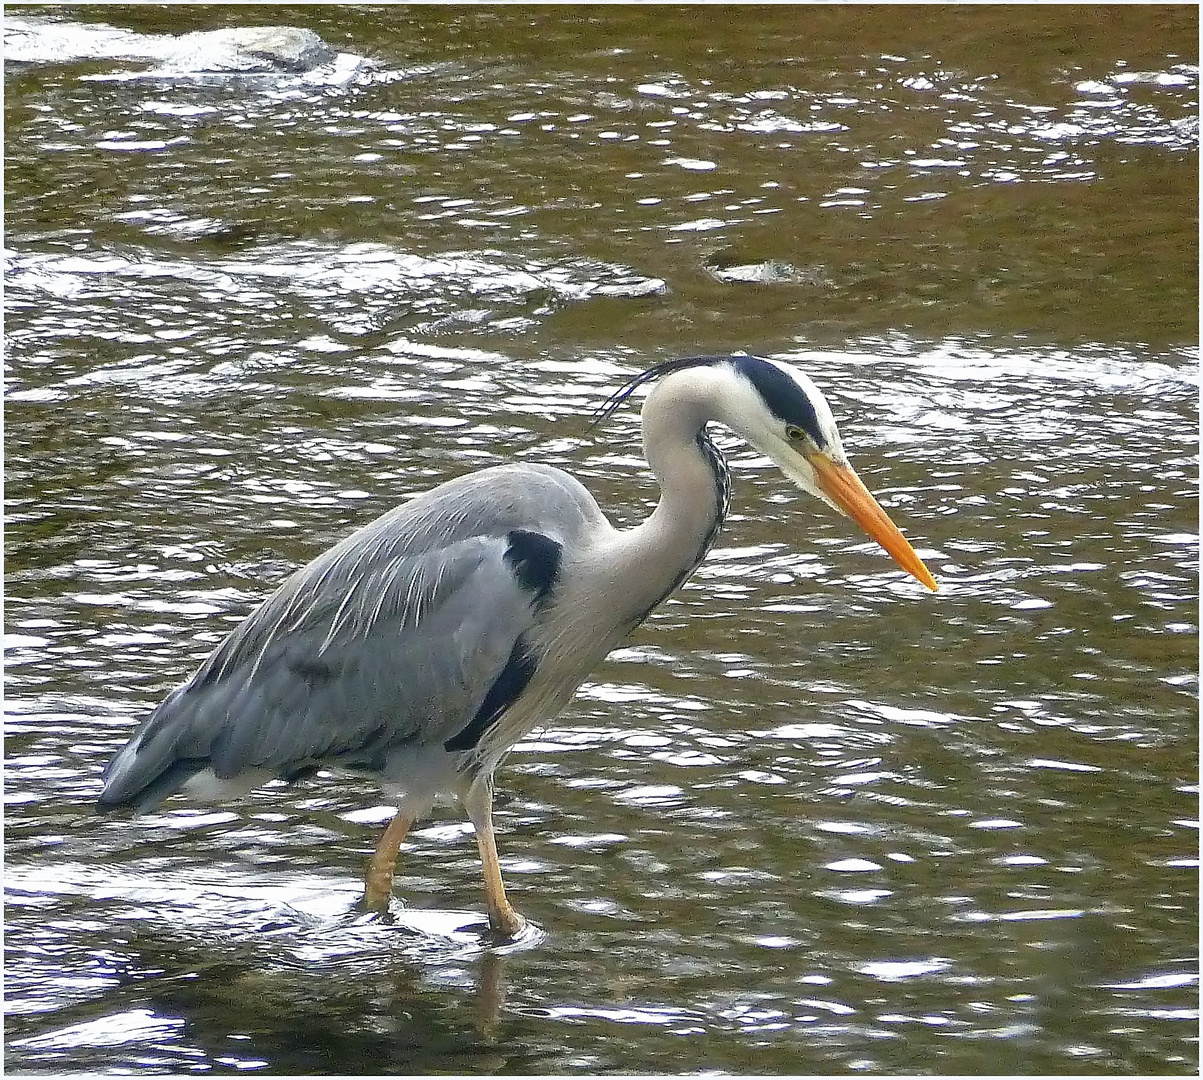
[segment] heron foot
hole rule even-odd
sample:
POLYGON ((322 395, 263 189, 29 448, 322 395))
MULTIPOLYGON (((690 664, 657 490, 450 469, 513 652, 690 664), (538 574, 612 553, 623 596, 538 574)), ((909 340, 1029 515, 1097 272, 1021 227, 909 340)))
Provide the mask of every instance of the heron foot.
POLYGON ((496 910, 490 910, 489 915, 490 934, 498 939, 509 941, 516 939, 528 925, 524 917, 507 904, 504 908, 496 910))
POLYGON ((382 915, 388 912, 392 898, 391 883, 391 875, 389 879, 381 888, 380 883, 375 883, 370 879, 366 882, 363 895, 357 903, 357 908, 363 912, 382 915))

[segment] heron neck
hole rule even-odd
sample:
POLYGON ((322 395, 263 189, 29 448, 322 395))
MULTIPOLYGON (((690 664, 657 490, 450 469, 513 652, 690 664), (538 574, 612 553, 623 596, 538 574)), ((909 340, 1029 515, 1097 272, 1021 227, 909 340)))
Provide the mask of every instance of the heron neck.
POLYGON ((730 486, 726 462, 706 434, 706 424, 715 417, 714 398, 695 380, 675 380, 671 376, 658 385, 645 404, 642 415, 644 454, 660 486, 660 501, 651 515, 629 533, 627 579, 640 583, 639 619, 684 581, 713 545, 727 512, 730 486))

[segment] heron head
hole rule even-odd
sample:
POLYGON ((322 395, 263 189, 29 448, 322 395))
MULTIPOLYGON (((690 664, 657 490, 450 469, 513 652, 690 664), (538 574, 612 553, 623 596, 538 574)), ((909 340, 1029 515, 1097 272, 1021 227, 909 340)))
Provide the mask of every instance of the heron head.
POLYGON ((890 555, 899 566, 933 591, 938 587, 933 576, 848 463, 830 408, 821 391, 805 373, 790 364, 752 356, 737 356, 729 359, 737 383, 724 405, 722 421, 771 459, 795 484, 853 520, 890 555))

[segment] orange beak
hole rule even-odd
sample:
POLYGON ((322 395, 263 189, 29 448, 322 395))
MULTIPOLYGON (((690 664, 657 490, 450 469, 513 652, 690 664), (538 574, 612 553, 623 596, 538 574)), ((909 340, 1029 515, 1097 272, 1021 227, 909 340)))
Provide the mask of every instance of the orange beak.
POLYGON ((900 567, 931 590, 936 591, 938 587, 933 576, 905 538, 851 468, 834 462, 823 453, 807 454, 807 459, 815 471, 820 488, 829 499, 855 522, 873 539, 881 545, 900 567))

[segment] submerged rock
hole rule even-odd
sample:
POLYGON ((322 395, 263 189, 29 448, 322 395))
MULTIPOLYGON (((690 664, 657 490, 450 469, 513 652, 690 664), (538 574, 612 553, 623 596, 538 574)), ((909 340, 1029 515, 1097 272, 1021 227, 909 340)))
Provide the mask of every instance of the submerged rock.
POLYGON ((143 34, 105 24, 60 21, 48 18, 16 16, 4 19, 4 50, 6 63, 65 63, 100 60, 153 61, 160 65, 144 73, 148 76, 173 77, 228 75, 293 75, 335 70, 341 79, 369 63, 361 57, 335 51, 310 29, 284 26, 239 27, 187 33, 182 35, 143 34))
POLYGON ((316 33, 308 29, 288 27, 247 27, 189 33, 174 39, 175 45, 170 55, 166 57, 162 70, 199 73, 235 72, 240 73, 301 73, 332 64, 337 55, 316 33))
POLYGON ((823 287, 833 284, 822 266, 798 267, 776 259, 767 259, 763 261, 725 265, 708 264, 706 268, 713 277, 724 282, 769 285, 803 285, 823 287))

